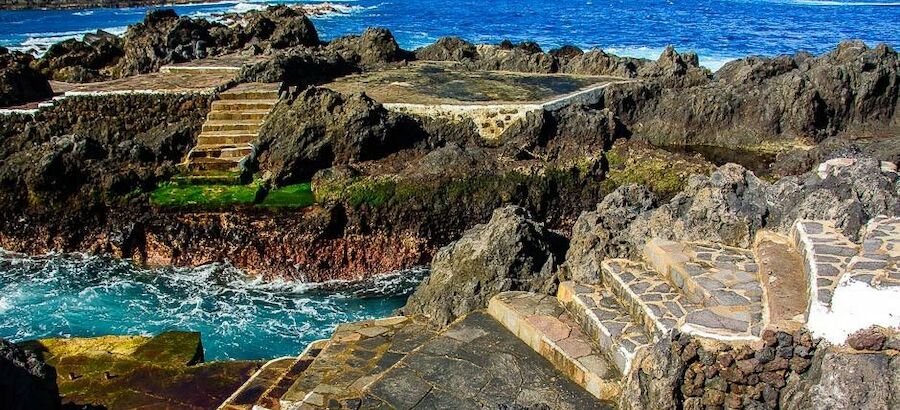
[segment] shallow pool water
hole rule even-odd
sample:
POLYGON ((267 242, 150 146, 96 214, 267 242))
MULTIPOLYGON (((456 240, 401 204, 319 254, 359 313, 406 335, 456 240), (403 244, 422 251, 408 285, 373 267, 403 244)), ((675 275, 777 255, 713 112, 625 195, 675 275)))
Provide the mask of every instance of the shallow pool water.
POLYGON ((188 330, 201 332, 207 360, 234 359, 258 359, 298 354, 308 342, 329 336, 338 323, 388 316, 404 303, 407 295, 424 274, 424 270, 391 273, 370 281, 351 283, 332 283, 322 286, 291 282, 265 282, 229 265, 217 264, 193 268, 138 268, 129 261, 97 256, 63 255, 29 257, 0 250, 0 337, 18 341, 36 338, 68 336, 93 336, 111 334, 155 334, 168 330, 188 330))

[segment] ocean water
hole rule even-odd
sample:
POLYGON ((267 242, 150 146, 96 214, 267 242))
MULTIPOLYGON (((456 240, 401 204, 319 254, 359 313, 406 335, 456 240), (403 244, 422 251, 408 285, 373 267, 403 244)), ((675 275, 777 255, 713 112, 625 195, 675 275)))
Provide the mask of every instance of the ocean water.
MULTIPOLYGON (((702 64, 715 70, 728 60, 749 55, 776 55, 804 50, 817 54, 828 50, 844 39, 860 39, 872 45, 884 42, 896 47, 900 42, 900 1, 820 0, 432 0, 338 0, 329 2, 341 6, 340 13, 314 18, 323 39, 361 32, 367 27, 376 26, 390 28, 402 47, 410 49, 429 44, 441 36, 458 35, 475 42, 495 43, 504 39, 537 41, 546 49, 566 44, 574 44, 584 48, 599 47, 619 55, 656 58, 665 46, 671 44, 682 50, 694 50, 700 55, 702 64)), ((0 44, 24 50, 44 50, 50 43, 102 28, 119 34, 128 25, 140 21, 148 7, 117 9, 0 11, 0 44)), ((318 3, 313 1, 224 1, 216 3, 173 7, 182 15, 210 17, 223 12, 260 8, 269 3, 318 3)))
POLYGON ((338 323, 389 316, 404 303, 407 295, 424 274, 423 270, 385 275, 375 280, 355 283, 333 283, 320 286, 287 282, 267 282, 249 277, 242 271, 224 264, 190 268, 142 269, 125 260, 75 254, 29 257, 0 250, 0 337, 18 341, 43 337, 91 336, 112 334, 151 335, 168 330, 188 330, 201 332, 207 360, 242 359, 259 359, 299 354, 309 342, 329 336, 338 323), (327 290, 337 286, 342 290, 327 290))

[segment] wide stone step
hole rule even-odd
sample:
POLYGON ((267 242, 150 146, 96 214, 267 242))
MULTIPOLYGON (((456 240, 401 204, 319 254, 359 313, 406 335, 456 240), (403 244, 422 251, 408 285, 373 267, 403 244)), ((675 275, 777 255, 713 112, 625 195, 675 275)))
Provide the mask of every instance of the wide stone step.
POLYGON ((210 157, 198 157, 196 158, 189 158, 188 169, 192 172, 221 171, 239 171, 239 162, 232 159, 225 159, 210 157))
POLYGON ((197 146, 224 145, 230 145, 251 144, 256 139, 257 135, 253 133, 234 133, 212 132, 204 132, 199 135, 197 139, 197 146))
POLYGON ((304 372, 314 361, 330 341, 327 339, 311 342, 296 360, 292 361, 291 365, 275 380, 271 383, 255 402, 255 409, 277 410, 281 409, 281 404, 280 399, 295 382, 302 377, 304 372))
POLYGON ((276 90, 242 90, 240 91, 227 91, 219 94, 219 99, 224 100, 270 100, 279 98, 279 92, 276 90))
POLYGON ((675 329, 694 335, 722 340, 747 341, 758 340, 761 324, 753 321, 753 316, 748 312, 737 310, 730 306, 716 306, 710 307, 692 303, 675 287, 653 270, 643 263, 622 259, 606 259, 601 264, 601 274, 602 280, 636 321, 643 325, 648 334, 669 337, 675 329))
POLYGON ((835 289, 853 257, 859 254, 859 247, 852 242, 836 229, 833 223, 824 221, 798 220, 793 226, 791 235, 796 247, 804 258, 804 267, 809 283, 810 311, 819 310, 826 311, 830 308, 835 289))
POLYGON ((257 132, 262 124, 262 121, 258 120, 207 120, 202 127, 202 131, 210 132, 221 131, 245 131, 255 133, 257 132))
POLYGON ((594 339, 620 371, 624 374, 628 374, 631 369, 633 360, 637 353, 649 344, 650 338, 642 326, 636 322, 632 318, 609 290, 601 287, 582 285, 571 282, 562 282, 559 287, 557 297, 566 308, 584 332, 594 339))
POLYGON ((394 317, 339 325, 327 346, 316 359, 280 398, 281 408, 305 408, 340 407, 339 403, 357 400, 364 395, 368 386, 380 378, 383 373, 389 369, 411 351, 437 334, 423 324, 405 317, 394 317))
POLYGON ((211 110, 215 112, 248 111, 251 110, 271 110, 276 104, 278 100, 270 99, 265 100, 214 100, 211 105, 211 110))
POLYGON ((233 111, 211 111, 208 115, 208 120, 258 120, 263 121, 271 111, 266 109, 257 109, 255 110, 233 111))
POLYGON ((278 381, 292 366, 299 359, 294 357, 284 357, 271 360, 265 364, 244 383, 234 394, 217 408, 221 410, 251 410, 269 387, 278 381))
POLYGON ((535 351, 552 363, 558 370, 598 399, 605 400, 614 400, 620 393, 622 376, 614 365, 610 364, 601 348, 593 343, 590 337, 581 332, 580 327, 569 315, 557 299, 551 296, 525 292, 505 292, 492 297, 488 306, 488 313, 535 351))
POLYGON ((212 158, 229 159, 237 161, 251 154, 252 150, 252 146, 242 146, 224 145, 220 146, 214 145, 207 146, 199 145, 191 151, 189 156, 191 159, 198 158, 212 158))
POLYGON ((759 276, 759 269, 751 250, 725 246, 720 244, 692 242, 682 243, 655 238, 647 243, 644 248, 644 256, 660 275, 678 288, 690 302, 716 310, 726 318, 737 321, 749 321, 751 336, 759 336, 764 322, 763 291, 759 276))

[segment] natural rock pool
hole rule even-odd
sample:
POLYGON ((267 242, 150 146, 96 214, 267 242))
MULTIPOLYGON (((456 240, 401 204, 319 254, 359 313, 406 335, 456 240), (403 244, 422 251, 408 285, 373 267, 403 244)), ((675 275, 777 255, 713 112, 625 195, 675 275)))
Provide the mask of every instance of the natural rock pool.
POLYGON ((337 323, 389 316, 405 302, 406 297, 426 271, 420 270, 387 274, 372 281, 315 285, 292 282, 264 282, 228 265, 220 264, 191 268, 140 268, 125 260, 72 254, 32 257, 0 251, 0 336, 15 341, 46 337, 140 334, 149 335, 169 330, 188 330, 201 332, 207 360, 240 359, 257 359, 299 354, 308 342, 330 336, 337 323))

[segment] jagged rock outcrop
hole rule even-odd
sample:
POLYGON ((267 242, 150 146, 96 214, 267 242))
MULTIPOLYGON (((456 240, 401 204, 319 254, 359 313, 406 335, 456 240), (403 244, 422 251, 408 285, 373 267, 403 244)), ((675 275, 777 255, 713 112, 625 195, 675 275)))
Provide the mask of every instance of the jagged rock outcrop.
POLYGON ((678 77, 684 66, 694 64, 693 57, 677 58, 666 52, 654 68, 641 66, 640 74, 657 80, 647 83, 611 87, 605 95, 604 106, 616 112, 635 134, 661 144, 691 145, 704 144, 728 147, 755 146, 764 143, 790 145, 792 140, 800 138, 818 141, 842 133, 879 137, 890 134, 889 130, 898 126, 898 96, 900 92, 900 61, 896 52, 885 44, 871 49, 861 42, 843 42, 833 51, 815 58, 805 53, 774 58, 748 58, 730 62, 718 71, 713 80, 705 80, 700 75, 688 74, 678 77))
POLYGON ((285 6, 273 6, 261 11, 253 11, 241 16, 240 21, 228 26, 203 19, 180 17, 171 9, 149 11, 143 22, 130 26, 123 38, 123 56, 114 70, 117 77, 156 71, 163 65, 188 61, 250 48, 249 53, 255 53, 298 46, 315 46, 319 44, 317 32, 312 24, 302 11, 285 6))
POLYGON ((441 61, 456 61, 471 60, 477 58, 477 50, 475 45, 458 37, 442 37, 432 44, 415 50, 415 58, 418 60, 441 61))
POLYGON ((56 372, 54 368, 46 364, 35 353, 27 352, 7 340, 0 339, 0 408, 14 410, 41 409, 58 409, 60 405, 59 391, 56 382, 56 372))
POLYGON ((46 76, 54 80, 75 83, 81 83, 105 80, 111 77, 111 69, 123 55, 122 40, 118 37, 99 29, 95 34, 85 35, 84 40, 71 39, 52 45, 49 50, 33 65, 46 76))
POLYGON ((628 226, 643 213, 653 208, 655 204, 655 197, 646 187, 630 184, 618 188, 604 198, 595 210, 581 214, 572 229, 572 237, 566 257, 567 270, 572 279, 580 283, 599 283, 600 263, 605 258, 627 257, 633 252, 628 236, 628 226))
POLYGON ((44 99, 51 97, 52 93, 48 80, 39 72, 30 66, 34 59, 31 55, 18 52, 12 52, 0 46, 0 107, 6 107, 44 99))
POLYGON ((547 230, 540 224, 529 219, 526 211, 519 207, 509 206, 495 210, 489 222, 466 231, 458 241, 441 249, 433 259, 430 277, 420 285, 402 310, 406 315, 421 315, 442 326, 471 311, 484 308, 491 297, 501 292, 515 290, 549 293, 554 292, 558 282, 555 273, 564 252, 564 238, 547 230))
POLYGON ((708 241, 749 248, 757 231, 765 228, 787 233, 798 218, 834 220, 837 228, 856 241, 864 224, 876 215, 900 215, 900 177, 893 166, 867 157, 833 159, 803 175, 783 178, 773 184, 761 180, 738 164, 726 164, 708 175, 695 175, 690 178, 686 188, 666 203, 651 209, 652 198, 638 188, 624 187, 609 195, 596 211, 582 213, 575 225, 567 263, 573 276, 590 283, 597 271, 593 266, 606 257, 638 257, 639 249, 652 237, 683 241, 708 241), (609 212, 610 207, 617 208, 619 212, 609 212))
POLYGON ((413 136, 400 134, 398 118, 386 110, 379 104, 362 94, 344 95, 330 90, 318 88, 307 88, 288 101, 283 101, 277 105, 261 129, 257 143, 258 152, 254 157, 261 169, 270 173, 277 184, 307 179, 317 171, 335 165, 347 164, 356 161, 379 158, 389 151, 395 151, 414 142, 413 136))
POLYGON ((810 370, 802 375, 794 375, 787 379, 787 383, 781 395, 780 407, 784 409, 799 409, 824 408, 841 410, 858 409, 887 409, 900 407, 900 397, 897 393, 900 389, 900 359, 894 354, 883 352, 871 352, 867 354, 849 354, 836 346, 825 349, 819 349, 813 358, 810 370))
POLYGON ((402 60, 408 57, 406 52, 400 48, 391 32, 382 28, 369 28, 361 35, 352 35, 341 37, 330 42, 327 46, 327 50, 333 51, 342 57, 344 61, 352 65, 365 68, 374 68, 402 60))
POLYGON ((528 113, 524 119, 513 124, 504 132, 500 139, 508 156, 521 158, 538 157, 548 161, 589 157, 610 148, 614 141, 627 136, 627 131, 615 115, 609 110, 597 109, 582 105, 570 105, 551 112, 544 110, 528 113))

